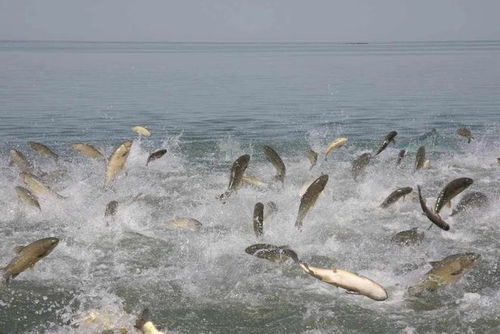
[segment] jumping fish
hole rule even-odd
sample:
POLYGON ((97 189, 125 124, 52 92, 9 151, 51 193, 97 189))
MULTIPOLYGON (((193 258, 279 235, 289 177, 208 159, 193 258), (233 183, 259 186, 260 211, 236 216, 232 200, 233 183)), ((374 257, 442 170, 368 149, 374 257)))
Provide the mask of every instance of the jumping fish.
POLYGON ((314 151, 311 149, 309 149, 305 151, 307 157, 311 164, 310 170, 311 169, 315 166, 317 162, 318 154, 314 151))
POLYGON ((106 168, 106 172, 104 185, 108 188, 114 179, 119 171, 123 169, 128 156, 132 145, 132 141, 125 141, 115 150, 108 161, 106 168))
POLYGON ((326 148, 324 152, 325 154, 325 161, 327 161, 327 158, 330 152, 337 148, 339 148, 344 145, 347 141, 348 139, 345 137, 339 137, 330 143, 326 148))
POLYGON ((367 152, 362 154, 354 160, 352 167, 352 174, 355 181, 358 177, 364 170, 369 163, 371 159, 371 154, 367 152))
POLYGON ((415 165, 415 170, 417 170, 421 169, 425 167, 426 159, 426 153, 425 146, 422 146, 418 148, 416 156, 415 165))
POLYGON ((405 156, 406 155, 406 151, 405 150, 401 150, 398 155, 398 158, 396 162, 396 166, 399 166, 401 164, 402 160, 405 156))
POLYGON ((259 202, 255 204, 253 214, 253 228, 255 233, 257 237, 261 237, 263 234, 263 223, 264 209, 264 205, 260 202, 259 202))
POLYGON ((258 187, 266 187, 267 185, 267 184, 255 176, 245 172, 242 178, 242 182, 243 182, 246 184, 252 185, 258 187))
POLYGON ((305 193, 301 198, 298 214, 295 224, 297 228, 301 229, 303 220, 308 212, 315 203, 319 195, 324 189, 328 181, 328 175, 322 175, 316 179, 308 188, 305 193))
POLYGON ((150 154, 147 160, 146 165, 147 166, 150 162, 160 158, 167 153, 167 150, 165 149, 161 149, 157 151, 154 151, 156 152, 150 154))
POLYGON ((17 166, 21 172, 25 172, 28 173, 33 174, 33 168, 32 166, 23 153, 18 150, 14 149, 10 149, 10 162, 11 166, 13 164, 17 166))
POLYGON ((16 186, 15 189, 19 200, 31 206, 37 207, 41 212, 41 208, 39 203, 35 195, 32 194, 29 190, 25 188, 20 186, 16 186))
POLYGON ((151 134, 150 130, 143 126, 134 126, 133 128, 132 126, 132 131, 133 131, 142 136, 146 137, 150 137, 151 135, 151 134))
POLYGON ((278 181, 284 182, 284 178, 286 174, 286 168, 282 160, 276 151, 272 148, 270 146, 264 145, 263 148, 264 153, 269 162, 273 163, 272 164, 275 168, 277 172, 276 176, 275 174, 275 179, 280 180, 278 181))
POLYGON ((422 209, 427 218, 433 222, 436 225, 442 229, 448 231, 450 228, 449 224, 444 221, 440 216, 439 214, 430 210, 426 205, 425 201, 422 196, 420 186, 417 186, 419 198, 419 201, 422 209))
POLYGON ((397 201, 402 197, 403 197, 407 195, 413 191, 413 188, 409 187, 403 187, 397 189, 390 194, 383 202, 380 206, 382 208, 386 208, 388 207, 397 201))
POLYGON ((402 231, 397 233, 391 237, 391 241, 404 246, 408 246, 412 245, 419 244, 421 243, 424 237, 424 232, 418 232, 418 228, 411 228, 413 229, 402 231))
POLYGON ((350 293, 362 295, 377 301, 383 301, 387 299, 388 295, 385 289, 379 284, 368 278, 340 269, 333 268, 331 269, 326 269, 314 267, 299 261, 299 264, 304 271, 310 275, 324 282, 346 290, 350 293))
POLYGON ((472 268, 480 257, 480 255, 475 253, 464 253, 460 254, 456 254, 448 256, 440 261, 430 262, 432 269, 426 273, 424 279, 408 289, 409 296, 419 296, 426 292, 432 292, 442 286, 452 284, 459 280, 462 276, 472 268))
POLYGON ((62 196, 48 187, 37 177, 31 174, 23 172, 19 174, 20 177, 23 181, 29 188, 33 194, 37 195, 41 194, 42 195, 48 195, 58 199, 62 199, 66 198, 62 196))
POLYGON ((45 155, 56 160, 58 159, 58 155, 45 145, 37 142, 29 141, 26 143, 34 150, 43 155, 45 155))
POLYGON ((451 216, 470 210, 476 208, 486 207, 489 203, 489 199, 484 193, 480 192, 469 192, 463 196, 453 211, 452 210, 451 216))
POLYGON ((151 314, 148 308, 146 308, 142 313, 140 317, 141 318, 138 318, 134 327, 142 331, 143 334, 167 334, 165 333, 160 331, 156 328, 151 319, 151 314))
POLYGON ((241 156, 233 162, 230 174, 230 179, 227 191, 218 197, 220 199, 228 198, 232 193, 237 191, 241 186, 243 178, 245 171, 248 166, 250 158, 251 157, 247 154, 241 156))
POLYGON ((83 155, 89 158, 98 159, 104 158, 103 154, 97 149, 93 146, 89 144, 81 143, 75 143, 71 145, 72 149, 73 149, 79 152, 83 155))
POLYGON ((245 251, 248 254, 255 256, 259 258, 268 260, 272 262, 284 262, 290 258, 294 259, 294 261, 298 261, 296 253, 292 250, 287 247, 289 246, 277 246, 269 244, 255 244, 246 248, 245 251))
POLYGON ((390 131, 385 137, 380 147, 376 153, 375 156, 376 156, 384 150, 391 142, 395 143, 395 139, 394 139, 397 135, 398 133, 395 131, 390 131))
POLYGON ((469 144, 473 138, 474 139, 470 130, 466 128, 460 128, 457 130, 457 134, 466 138, 467 138, 468 142, 469 144))
POLYGON ((6 267, 0 269, 1 279, 0 284, 8 284, 11 278, 12 280, 28 268, 33 268, 36 263, 41 259, 46 256, 57 246, 59 239, 51 237, 38 240, 26 246, 19 246, 14 249, 17 255, 6 267))
POLYGON ((118 209, 118 202, 115 200, 113 200, 108 203, 105 210, 105 217, 114 216, 116 213, 118 209))
POLYGON ((174 228, 191 230, 195 231, 199 230, 202 226, 201 222, 195 219, 191 218, 177 218, 170 220, 163 224, 163 226, 174 228))
POLYGON ((451 200, 467 188, 473 183, 473 179, 464 177, 462 178, 458 178, 450 182, 442 189, 437 198, 435 203, 434 210, 437 213, 439 213, 443 206, 447 204, 451 205, 451 200))

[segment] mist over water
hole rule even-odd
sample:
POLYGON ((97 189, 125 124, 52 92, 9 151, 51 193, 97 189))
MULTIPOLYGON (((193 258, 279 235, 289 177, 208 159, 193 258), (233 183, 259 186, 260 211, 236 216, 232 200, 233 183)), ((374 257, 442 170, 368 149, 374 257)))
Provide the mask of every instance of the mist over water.
POLYGON ((125 327, 130 332, 143 307, 150 307, 155 324, 178 333, 310 333, 353 332, 396 333, 461 332, 494 333, 500 329, 500 209, 500 167, 496 160, 500 155, 500 42, 401 43, 356 45, 333 44, 224 44, 0 42, 0 186, 0 268, 14 258, 13 248, 52 235, 62 240, 52 253, 10 282, 9 288, 0 290, 0 331, 8 333, 99 333, 107 329, 125 327), (259 242, 289 246, 307 263, 322 268, 337 267, 368 277, 385 287, 390 297, 382 303, 348 293, 310 277, 290 261, 278 265, 246 254, 244 248, 259 242), (432 227, 412 195, 384 210, 378 206, 397 187, 420 185, 430 207, 444 185, 458 177, 471 177, 475 183, 453 201, 454 206, 467 191, 482 191, 490 200, 488 207, 450 217, 451 210, 445 206, 441 216, 452 226, 448 232, 432 227), (405 296, 406 289, 420 280, 431 267, 428 262, 466 251, 482 255, 477 264, 456 283, 425 297, 413 298, 405 296), (67 199, 40 198, 41 212, 18 202, 14 187, 22 184, 17 167, 9 165, 9 149, 20 149, 43 175, 44 181, 67 199), (103 189, 105 162, 86 158, 71 150, 70 143, 83 142, 95 145, 107 156, 126 138, 134 141, 126 166, 110 189, 103 189), (265 187, 245 186, 223 204, 215 198, 227 189, 232 161, 244 154, 252 155, 247 172, 267 183, 265 187), (304 220, 302 233, 294 227, 300 200, 299 189, 322 174, 330 175, 326 188, 304 220), (398 130, 397 140, 371 162, 357 183, 351 176, 352 161, 364 152, 376 152, 385 134, 398 130), (275 201, 279 212, 264 220, 264 237, 257 240, 252 228, 253 207, 258 202, 275 201), (276 170, 264 157, 262 145, 271 145, 280 155, 288 169, 283 187, 272 180, 276 170), (390 242, 392 234, 415 227, 426 234, 420 245, 405 247, 390 242), (167 228, 161 224, 175 217, 192 217, 203 223, 200 232, 167 228), (25 144, 29 140, 43 142, 62 157, 56 162, 40 155, 25 144), (431 167, 414 173, 415 153, 424 144, 431 167), (324 160, 323 149, 338 136, 348 136, 348 142, 324 160), (146 125, 154 132, 151 138, 140 138, 129 129, 134 125, 146 125), (309 147, 319 153, 318 165, 311 170, 304 152, 309 147), (119 201, 117 215, 112 219, 103 217, 107 202, 119 201), (470 144, 455 132, 462 125, 471 129, 475 139, 470 144), (146 165, 148 155, 161 147, 169 150, 165 156, 146 165), (408 150, 400 169, 395 164, 400 149, 408 150), (94 322, 88 321, 90 312, 99 316, 94 322))

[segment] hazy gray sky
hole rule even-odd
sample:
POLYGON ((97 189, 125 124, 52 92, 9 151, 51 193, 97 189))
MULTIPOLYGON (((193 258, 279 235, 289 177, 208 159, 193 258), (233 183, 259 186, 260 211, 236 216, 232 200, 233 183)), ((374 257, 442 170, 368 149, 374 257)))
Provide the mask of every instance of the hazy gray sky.
POLYGON ((212 0, 8 0, 0 0, 0 40, 19 40, 160 41, 390 41, 500 39, 500 0, 212 0))

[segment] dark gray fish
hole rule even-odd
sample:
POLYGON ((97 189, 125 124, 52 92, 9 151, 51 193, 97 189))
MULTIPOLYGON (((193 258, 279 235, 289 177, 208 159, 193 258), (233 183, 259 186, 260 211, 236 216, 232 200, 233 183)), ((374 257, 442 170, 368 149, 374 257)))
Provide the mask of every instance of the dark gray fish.
POLYGON ((301 198, 298 214, 295 224, 296 227, 300 229, 302 225, 303 220, 311 208, 315 203, 319 195, 324 189, 328 181, 328 175, 322 175, 316 179, 307 189, 305 193, 301 198))
POLYGON ((254 231, 257 237, 261 237, 263 234, 263 223, 264 209, 264 205, 260 202, 259 202, 255 204, 253 214, 253 225, 254 231))
POLYGON ((418 148, 416 156, 415 165, 415 170, 418 170, 424 168, 426 159, 426 153, 425 146, 422 146, 418 148))
POLYGON ((156 152, 150 154, 147 160, 146 165, 147 166, 150 162, 160 158, 167 153, 167 150, 165 149, 161 149, 157 151, 154 151, 156 152))
POLYGON ((8 265, 0 270, 0 285, 9 283, 10 279, 14 279, 16 277, 22 272, 29 268, 33 268, 36 263, 47 255, 57 246, 59 239, 51 237, 38 240, 26 246, 19 246, 14 249, 17 255, 8 265))
POLYGON ((247 154, 245 154, 236 159, 233 163, 230 173, 230 179, 227 191, 223 194, 222 194, 217 198, 221 199, 228 198, 232 193, 237 191, 241 186, 243 178, 244 173, 249 164, 250 156, 247 154))
POLYGON ((464 177, 462 178, 458 178, 450 182, 442 189, 437 198, 435 203, 434 210, 438 214, 442 208, 446 204, 451 204, 451 200, 467 188, 473 183, 473 179, 464 177))
POLYGON ((397 158, 396 166, 399 166, 401 164, 402 160, 405 156, 406 155, 406 151, 405 150, 401 150, 398 155, 398 160, 397 158))
POLYGON ((418 228, 411 228, 413 229, 402 231, 397 233, 391 237, 391 241, 401 245, 403 246, 407 246, 419 244, 423 241, 424 236, 424 232, 418 232, 418 228))
POLYGON ((412 192, 413 189, 410 187, 403 187, 397 189, 390 194, 383 202, 380 206, 382 208, 386 208, 388 207, 400 199, 400 198, 405 196, 412 192))
POLYGON ((394 138, 396 137, 398 133, 395 131, 390 131, 385 137, 381 145, 381 146, 376 153, 375 156, 382 152, 391 142, 395 142, 394 138))
POLYGON ((58 159, 58 155, 45 145, 37 142, 29 141, 26 143, 34 150, 43 155, 45 155, 52 158, 56 160, 58 159))
POLYGON ((489 199, 484 193, 480 192, 469 192, 463 196, 453 211, 452 210, 451 216, 470 210, 476 208, 481 208, 485 207, 489 205, 489 199))
POLYGON ((419 201, 422 209, 427 218, 436 225, 442 229, 448 231, 450 228, 449 224, 444 221, 440 216, 439 214, 432 211, 427 207, 425 201, 422 196, 420 186, 417 186, 419 197, 419 201))
POLYGON ((10 152, 10 159, 9 164, 12 165, 16 165, 22 173, 23 172, 32 174, 34 173, 33 168, 33 167, 24 154, 20 151, 15 149, 11 149, 10 152))
POLYGON ((357 157, 354 161, 352 167, 352 175, 355 181, 358 177, 364 170, 369 163, 371 159, 371 154, 369 153, 364 153, 357 157))
POLYGON ((290 258, 297 262, 298 262, 298 258, 296 253, 285 245, 283 246, 277 246, 269 244, 255 244, 246 248, 245 251, 248 254, 255 256, 259 258, 268 260, 272 262, 284 262, 290 258))
POLYGON ((470 130, 466 128, 460 128, 457 130, 457 134, 464 137, 468 139, 468 143, 470 143, 473 138, 472 134, 470 130))
POLYGON ((118 203, 116 200, 112 200, 114 201, 111 201, 107 204, 105 212, 105 217, 113 216, 116 214, 118 207, 118 203))
POLYGON ((305 151, 307 157, 311 164, 310 170, 311 169, 315 166, 317 162, 318 154, 314 151, 311 149, 309 149, 305 151))
POLYGON ((278 181, 284 182, 284 178, 286 174, 286 168, 282 160, 276 151, 272 148, 270 146, 264 145, 263 148, 264 153, 269 162, 273 163, 272 164, 275 168, 277 172, 276 176, 275 177, 278 181))

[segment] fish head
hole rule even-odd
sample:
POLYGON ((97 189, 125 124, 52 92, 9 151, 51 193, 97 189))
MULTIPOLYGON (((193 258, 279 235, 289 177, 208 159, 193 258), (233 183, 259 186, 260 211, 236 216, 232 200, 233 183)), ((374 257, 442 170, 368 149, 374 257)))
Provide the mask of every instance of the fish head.
POLYGON ((473 179, 469 178, 465 177, 467 178, 464 178, 464 185, 468 187, 469 186, 472 184, 473 184, 473 179))
POLYGON ((59 239, 54 237, 51 237, 43 239, 40 240, 41 244, 41 248, 43 252, 44 255, 48 255, 58 244, 59 243, 59 239))
POLYGON ((462 254, 464 255, 460 258, 460 263, 461 267, 465 269, 469 269, 475 265, 476 261, 480 259, 480 254, 469 252, 469 253, 462 254))

